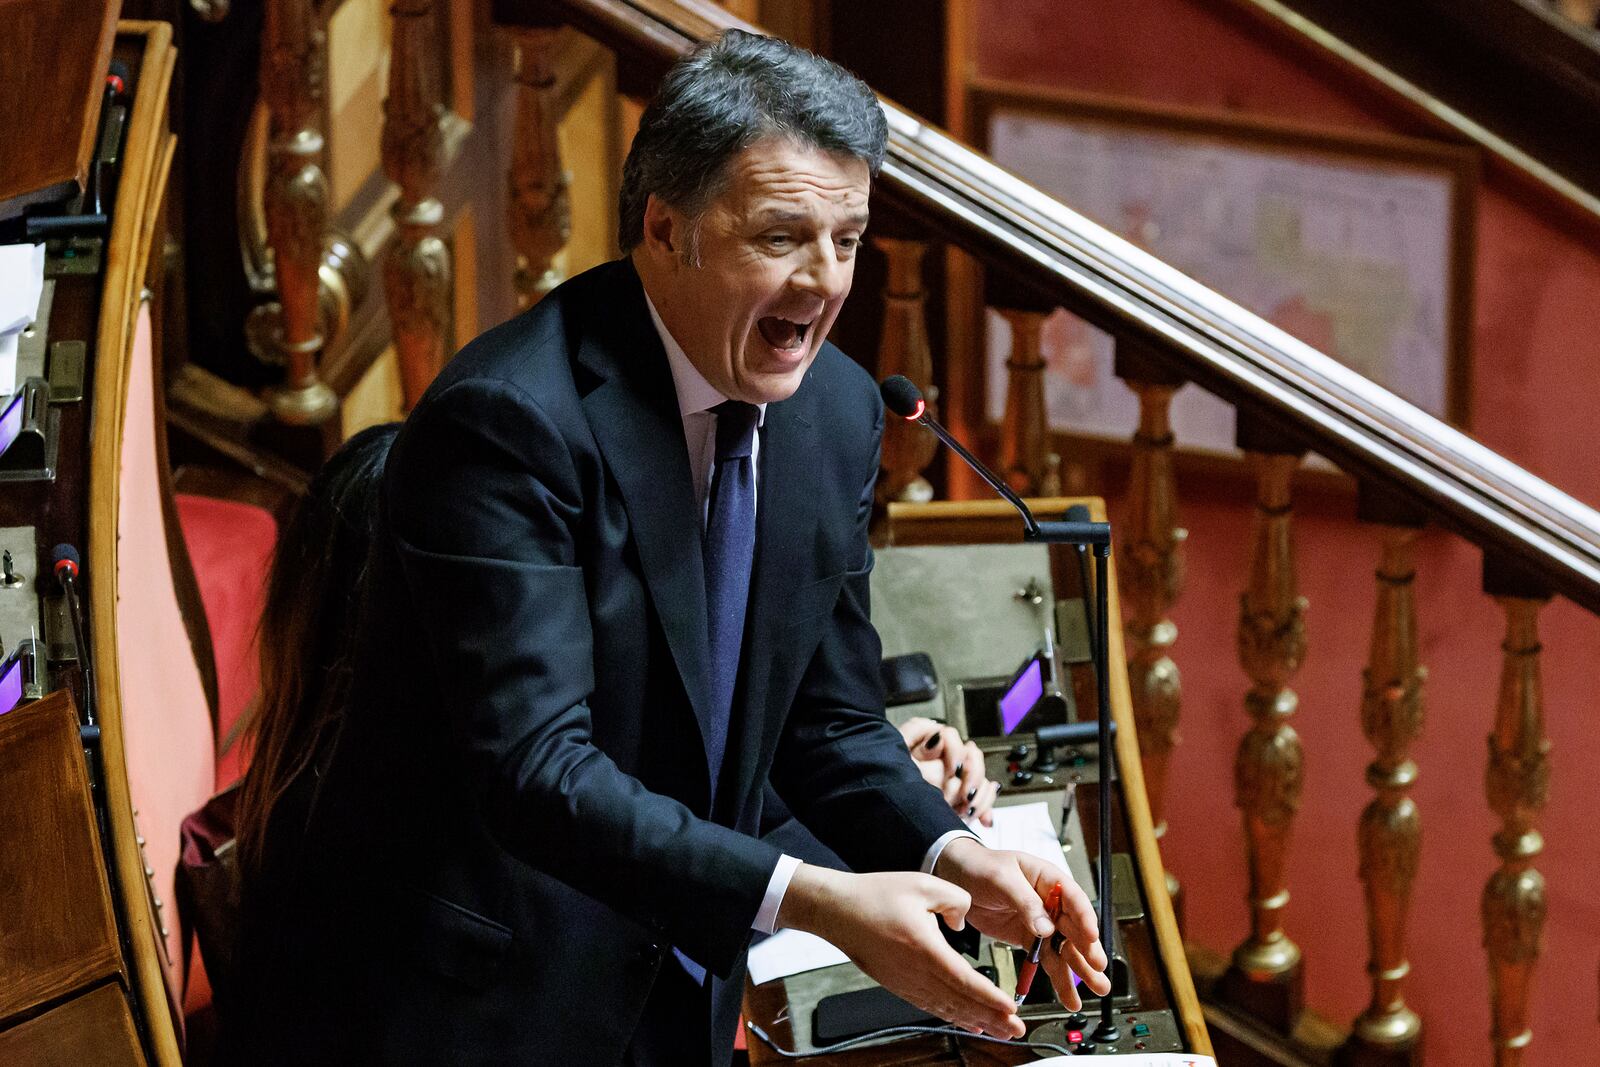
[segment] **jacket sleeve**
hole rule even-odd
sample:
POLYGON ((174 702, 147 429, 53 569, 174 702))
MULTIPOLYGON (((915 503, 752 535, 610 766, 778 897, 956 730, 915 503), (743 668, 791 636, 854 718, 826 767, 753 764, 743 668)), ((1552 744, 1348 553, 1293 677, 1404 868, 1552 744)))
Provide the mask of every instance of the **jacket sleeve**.
POLYGON ((883 425, 882 404, 873 404, 877 414, 869 449, 870 463, 864 464, 849 548, 850 567, 819 644, 805 670, 774 758, 770 780, 783 800, 806 827, 856 871, 918 870, 931 846, 944 832, 965 828, 938 791, 928 784, 914 765, 900 733, 886 720, 880 673, 881 643, 870 621, 869 580, 873 559, 868 537, 883 425))
POLYGON ((569 446, 536 401, 511 383, 466 378, 425 401, 397 443, 386 474, 386 524, 400 562, 414 624, 457 700, 442 709, 493 832, 518 858, 635 919, 713 971, 727 975, 747 945, 750 927, 780 853, 772 846, 698 818, 677 801, 649 791, 594 745, 588 699, 595 684, 588 594, 575 539, 583 509, 579 475, 569 446))

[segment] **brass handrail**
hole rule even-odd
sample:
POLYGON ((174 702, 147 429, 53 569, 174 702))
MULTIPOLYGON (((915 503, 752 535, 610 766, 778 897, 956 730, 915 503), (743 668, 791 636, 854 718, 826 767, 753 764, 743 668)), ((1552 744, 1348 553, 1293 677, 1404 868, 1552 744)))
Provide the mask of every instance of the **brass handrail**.
MULTIPOLYGON (((1600 612, 1600 514, 1451 427, 1090 221, 887 99, 883 101, 891 136, 882 176, 882 192, 972 254, 1110 332, 1143 342, 1153 359, 1229 402, 1267 418, 1355 476, 1415 499, 1433 519, 1496 556, 1506 558, 1590 611, 1600 612)), ((496 0, 496 16, 512 22, 542 19, 571 24, 634 60, 662 66, 728 27, 749 25, 703 0, 496 0)))

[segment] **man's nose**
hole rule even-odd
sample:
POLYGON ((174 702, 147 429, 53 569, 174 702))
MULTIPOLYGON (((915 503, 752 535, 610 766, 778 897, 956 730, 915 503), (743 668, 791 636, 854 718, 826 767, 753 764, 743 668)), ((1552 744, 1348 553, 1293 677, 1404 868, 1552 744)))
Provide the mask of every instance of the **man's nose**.
POLYGON ((812 246, 812 250, 805 263, 791 278, 795 286, 805 292, 819 296, 825 300, 831 300, 846 293, 850 284, 852 264, 841 258, 832 241, 817 241, 812 246))

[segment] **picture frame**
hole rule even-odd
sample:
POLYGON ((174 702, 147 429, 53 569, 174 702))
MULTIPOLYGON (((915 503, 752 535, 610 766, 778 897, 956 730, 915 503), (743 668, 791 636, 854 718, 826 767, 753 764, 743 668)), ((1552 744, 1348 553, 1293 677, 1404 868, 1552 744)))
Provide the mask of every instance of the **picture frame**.
MULTIPOLYGON (((1414 138, 1307 128, 1281 122, 976 79, 967 86, 964 122, 978 148, 1038 188, 1429 412, 1465 430, 1470 424, 1471 399, 1472 255, 1478 161, 1470 148, 1414 138)), ((1052 437, 1077 443, 1126 444, 1138 421, 1138 398, 1112 374, 1113 339, 1059 308, 1045 322, 1046 396, 1052 437)), ((980 358, 967 370, 968 419, 991 428, 1003 419, 1010 329, 995 309, 986 307, 973 326, 980 358)), ((1180 449, 1218 456, 1236 455, 1233 408, 1191 385, 1180 390, 1172 404, 1173 429, 1180 449)))

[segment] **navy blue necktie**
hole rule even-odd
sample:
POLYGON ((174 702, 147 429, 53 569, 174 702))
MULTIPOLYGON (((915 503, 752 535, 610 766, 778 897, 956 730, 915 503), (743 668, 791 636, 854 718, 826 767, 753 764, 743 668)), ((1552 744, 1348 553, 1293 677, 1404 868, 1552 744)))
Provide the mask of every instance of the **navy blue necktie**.
POLYGON ((710 724, 706 744, 714 794, 725 752, 740 656, 756 536, 755 476, 752 453, 759 413, 757 406, 729 400, 712 409, 716 416, 716 460, 709 490, 704 550, 711 669, 710 724))
MULTIPOLYGON (((716 417, 716 455, 709 493, 703 552, 707 599, 710 664, 709 721, 705 740, 713 803, 727 744, 738 672, 756 537, 755 475, 752 452, 760 409, 751 404, 729 400, 712 409, 716 417)), ((678 961, 697 983, 704 981, 705 969, 674 948, 678 961)))

